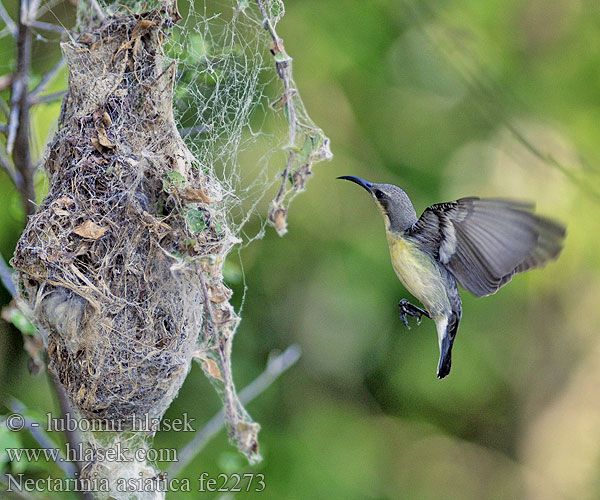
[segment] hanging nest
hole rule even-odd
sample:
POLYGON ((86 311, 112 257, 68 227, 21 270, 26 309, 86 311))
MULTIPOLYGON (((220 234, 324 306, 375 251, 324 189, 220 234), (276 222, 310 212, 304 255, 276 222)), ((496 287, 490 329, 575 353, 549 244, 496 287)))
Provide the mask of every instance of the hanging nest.
MULTIPOLYGON (((56 373, 74 405, 84 417, 128 426, 139 416, 160 418, 177 393, 188 372, 193 355, 201 354, 206 372, 216 378, 224 378, 232 336, 238 321, 228 301, 231 292, 222 284, 222 260, 236 240, 225 223, 221 186, 190 153, 177 131, 172 110, 175 63, 161 53, 165 32, 177 19, 160 10, 137 15, 117 14, 106 19, 101 25, 62 45, 69 68, 69 88, 63 103, 58 129, 43 163, 49 179, 49 193, 29 221, 13 256, 18 293, 45 332, 50 369, 56 373)), ((245 446, 256 451, 257 423, 245 446)))

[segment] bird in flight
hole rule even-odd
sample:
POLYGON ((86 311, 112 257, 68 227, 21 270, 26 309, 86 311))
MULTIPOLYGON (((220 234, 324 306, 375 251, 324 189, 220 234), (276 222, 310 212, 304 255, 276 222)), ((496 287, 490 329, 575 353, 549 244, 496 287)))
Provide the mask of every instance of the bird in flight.
POLYGON ((423 315, 436 323, 440 354, 436 375, 441 379, 450 373, 452 348, 462 314, 462 303, 457 283, 478 297, 490 295, 509 282, 515 274, 539 267, 556 258, 561 252, 566 231, 563 226, 547 218, 533 214, 533 204, 517 201, 471 197, 429 206, 418 219, 410 198, 400 187, 390 184, 377 184, 352 176, 342 176, 337 178, 354 182, 368 191, 385 219, 386 233, 393 268, 406 289, 424 305, 423 309, 402 298, 399 304, 400 316, 406 327, 410 328, 407 316, 416 317, 419 325, 423 315))

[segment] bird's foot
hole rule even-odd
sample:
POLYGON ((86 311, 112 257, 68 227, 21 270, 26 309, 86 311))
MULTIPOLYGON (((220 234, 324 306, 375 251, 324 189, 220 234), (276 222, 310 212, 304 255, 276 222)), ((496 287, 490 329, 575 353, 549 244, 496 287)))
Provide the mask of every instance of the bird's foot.
POLYGON ((407 316, 411 316, 417 318, 417 325, 420 325, 422 320, 422 316, 430 317, 429 313, 425 310, 418 307, 412 304, 405 299, 403 299, 399 302, 400 318, 406 327, 410 329, 407 316))

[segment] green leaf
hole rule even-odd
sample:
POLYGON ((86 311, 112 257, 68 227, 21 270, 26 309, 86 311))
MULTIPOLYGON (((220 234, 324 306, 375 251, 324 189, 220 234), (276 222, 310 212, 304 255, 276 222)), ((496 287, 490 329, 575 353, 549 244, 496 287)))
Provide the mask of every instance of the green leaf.
POLYGON ((166 181, 167 182, 163 181, 163 190, 168 192, 170 187, 173 186, 177 187, 181 187, 186 184, 186 180, 184 176, 177 172, 172 171, 166 173, 166 181))
POLYGON ((22 312, 15 307, 11 309, 8 315, 11 323, 19 330, 24 334, 30 335, 34 335, 37 333, 37 329, 22 312))
POLYGON ((274 55, 274 57, 275 61, 279 63, 282 62, 286 62, 290 60, 292 59, 288 56, 288 55, 281 52, 279 52, 274 55))
POLYGON ((314 143, 312 137, 306 135, 305 141, 299 153, 299 159, 301 163, 306 163, 308 160, 314 149, 314 143))
POLYGON ((186 220, 189 227, 192 232, 197 234, 204 230, 207 226, 204 215, 204 212, 196 209, 192 209, 186 213, 186 220))
POLYGON ((7 466, 9 462, 8 454, 6 452, 6 448, 22 448, 21 435, 17 432, 12 431, 7 428, 5 424, 1 424, 0 427, 0 471, 4 472, 7 470, 7 466))

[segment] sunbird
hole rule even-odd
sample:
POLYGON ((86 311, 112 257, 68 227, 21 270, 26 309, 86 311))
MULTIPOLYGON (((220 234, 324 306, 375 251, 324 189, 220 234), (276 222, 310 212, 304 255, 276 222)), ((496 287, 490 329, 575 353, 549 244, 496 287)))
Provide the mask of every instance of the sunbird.
POLYGON ((533 213, 534 204, 503 199, 481 199, 477 197, 468 197, 427 207, 419 219, 408 196, 400 187, 390 184, 377 184, 352 176, 342 176, 337 178, 354 182, 369 192, 383 216, 393 268, 406 289, 424 305, 424 309, 414 305, 404 298, 399 302, 400 318, 406 327, 410 328, 407 316, 415 317, 419 325, 423 316, 433 320, 436 326, 440 353, 437 375, 440 380, 450 373, 452 348, 462 314, 462 303, 457 283, 478 297, 490 295, 509 282, 515 274, 545 265, 548 261, 556 259, 561 251, 567 230, 561 224, 533 213))

